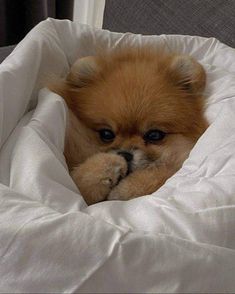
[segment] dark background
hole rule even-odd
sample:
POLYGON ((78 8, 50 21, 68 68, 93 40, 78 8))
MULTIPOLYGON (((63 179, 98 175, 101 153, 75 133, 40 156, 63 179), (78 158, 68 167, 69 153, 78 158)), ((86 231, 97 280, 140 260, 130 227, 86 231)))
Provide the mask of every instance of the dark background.
POLYGON ((72 20, 73 16, 73 8, 74 0, 0 0, 0 46, 6 46, 16 44, 37 24, 48 17, 51 17, 61 19, 65 18, 72 20))
POLYGON ((214 37, 230 46, 235 47, 235 0, 106 0, 104 16, 103 28, 113 31, 124 32, 129 32, 145 34, 172 34, 195 35, 207 37, 214 37))

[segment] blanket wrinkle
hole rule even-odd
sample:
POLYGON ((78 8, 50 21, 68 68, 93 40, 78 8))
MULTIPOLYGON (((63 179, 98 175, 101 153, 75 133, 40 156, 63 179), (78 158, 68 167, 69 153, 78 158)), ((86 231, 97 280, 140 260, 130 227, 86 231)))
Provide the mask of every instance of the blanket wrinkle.
POLYGON ((4 260, 4 258, 11 247, 16 239, 17 235, 23 230, 26 225, 27 227, 27 224, 33 221, 41 218, 41 216, 40 216, 30 219, 21 225, 15 233, 14 231, 14 234, 8 244, 4 251, 1 253, 0 260, 0 267, 1 265, 1 264, 4 260))

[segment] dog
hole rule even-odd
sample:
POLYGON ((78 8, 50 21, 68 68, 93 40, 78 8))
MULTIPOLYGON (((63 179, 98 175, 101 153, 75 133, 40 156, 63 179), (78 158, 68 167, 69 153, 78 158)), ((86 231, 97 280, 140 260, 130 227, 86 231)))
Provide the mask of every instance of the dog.
POLYGON ((66 133, 64 154, 72 177, 88 205, 107 200, 126 200, 145 195, 149 195, 157 190, 174 174, 179 170, 198 139, 208 127, 208 123, 204 115, 205 101, 203 94, 206 82, 206 75, 202 65, 190 56, 173 53, 168 53, 163 49, 158 49, 148 46, 130 48, 114 49, 107 52, 79 59, 73 64, 67 77, 48 87, 53 91, 63 97, 68 107, 69 116, 66 133))

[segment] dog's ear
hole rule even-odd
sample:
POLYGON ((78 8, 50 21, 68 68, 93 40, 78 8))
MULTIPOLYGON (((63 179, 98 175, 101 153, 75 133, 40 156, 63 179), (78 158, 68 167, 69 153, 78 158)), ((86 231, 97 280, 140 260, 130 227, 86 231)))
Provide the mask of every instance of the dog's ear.
POLYGON ((170 67, 171 75, 175 82, 177 86, 178 86, 183 90, 190 92, 192 94, 201 94, 204 90, 206 82, 206 75, 204 69, 200 63, 199 63, 191 57, 190 56, 178 55, 180 56, 175 56, 172 60, 170 67))
POLYGON ((68 75, 66 79, 68 83, 69 83, 76 87, 82 87, 89 83, 95 76, 98 70, 98 66, 96 60, 94 56, 89 56, 77 60, 72 66, 68 75))
POLYGON ((86 86, 94 79, 97 72, 98 67, 96 62, 95 57, 89 56, 90 57, 85 57, 77 60, 72 66, 66 78, 51 78, 49 82, 47 83, 47 87, 52 91, 64 98, 68 105, 70 109, 75 109, 78 101, 78 93, 82 87, 86 86))

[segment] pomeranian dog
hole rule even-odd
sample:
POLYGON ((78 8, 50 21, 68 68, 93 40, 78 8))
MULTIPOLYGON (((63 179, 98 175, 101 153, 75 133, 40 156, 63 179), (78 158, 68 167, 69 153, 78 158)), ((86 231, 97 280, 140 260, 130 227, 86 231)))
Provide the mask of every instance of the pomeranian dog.
POLYGON ((64 154, 72 177, 88 205, 107 200, 126 200, 137 197, 151 194, 164 184, 166 180, 179 170, 195 143, 208 126, 204 113, 205 100, 203 96, 206 79, 205 71, 201 65, 190 56, 169 53, 146 46, 139 48, 125 48, 79 59, 75 62, 66 78, 48 87, 64 98, 69 110, 69 120, 67 126, 64 154))

